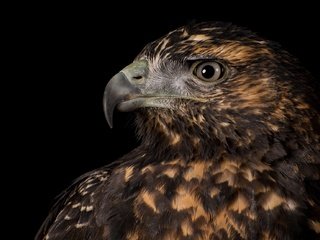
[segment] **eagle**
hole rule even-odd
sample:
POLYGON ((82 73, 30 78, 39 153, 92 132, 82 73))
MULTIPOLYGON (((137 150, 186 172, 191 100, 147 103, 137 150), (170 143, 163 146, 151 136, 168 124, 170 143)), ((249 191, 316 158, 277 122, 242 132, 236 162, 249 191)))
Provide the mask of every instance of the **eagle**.
POLYGON ((299 62, 277 43, 260 37, 249 30, 229 23, 215 22, 193 23, 181 27, 146 45, 133 62, 111 78, 106 87, 103 100, 106 119, 112 128, 114 111, 135 112, 136 134, 142 144, 114 162, 83 175, 61 194, 36 236, 36 240, 84 239, 89 240, 148 240, 152 239, 167 240, 274 239, 320 239, 320 116, 319 85, 309 72, 300 66, 299 62))

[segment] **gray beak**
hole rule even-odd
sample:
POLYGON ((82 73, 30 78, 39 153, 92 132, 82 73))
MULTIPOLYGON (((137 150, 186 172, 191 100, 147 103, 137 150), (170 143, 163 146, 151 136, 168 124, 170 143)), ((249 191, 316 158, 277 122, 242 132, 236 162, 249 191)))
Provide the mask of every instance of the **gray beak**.
POLYGON ((113 77, 108 83, 105 89, 104 93, 103 102, 104 112, 108 123, 111 128, 113 127, 113 115, 115 108, 121 111, 125 112, 132 111, 138 108, 143 105, 144 100, 140 89, 144 86, 145 79, 147 72, 147 61, 142 60, 133 63, 129 65, 113 77))

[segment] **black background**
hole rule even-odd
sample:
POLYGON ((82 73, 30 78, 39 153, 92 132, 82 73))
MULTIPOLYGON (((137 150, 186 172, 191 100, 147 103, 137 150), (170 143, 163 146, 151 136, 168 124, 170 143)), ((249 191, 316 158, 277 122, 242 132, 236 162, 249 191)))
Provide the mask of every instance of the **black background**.
POLYGON ((26 239, 32 238, 54 202, 54 198, 77 177, 86 172, 115 160, 138 144, 135 140, 131 114, 116 114, 114 130, 109 129, 105 120, 102 108, 102 98, 105 85, 112 76, 132 61, 145 44, 160 37, 167 32, 192 21, 226 21, 247 27, 265 37, 281 43, 283 47, 300 59, 302 63, 319 79, 319 39, 317 35, 319 18, 315 6, 301 2, 281 7, 271 2, 264 3, 256 1, 256 4, 234 5, 231 1, 225 4, 214 2, 210 4, 193 2, 192 5, 185 2, 180 4, 187 8, 172 8, 168 5, 150 2, 133 7, 123 3, 96 6, 80 5, 65 6, 61 5, 31 6, 32 11, 26 12, 18 22, 18 36, 17 43, 22 54, 19 60, 24 71, 20 87, 23 93, 19 100, 19 106, 15 111, 19 114, 17 126, 22 129, 14 141, 16 146, 12 152, 14 163, 20 169, 19 174, 22 178, 17 191, 21 201, 23 225, 27 227, 26 239), (147 8, 143 9, 144 4, 147 8))

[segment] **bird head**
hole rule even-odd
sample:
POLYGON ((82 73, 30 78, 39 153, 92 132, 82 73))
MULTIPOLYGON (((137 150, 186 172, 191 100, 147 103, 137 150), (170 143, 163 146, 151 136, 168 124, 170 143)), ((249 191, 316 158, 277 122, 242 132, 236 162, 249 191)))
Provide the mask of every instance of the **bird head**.
POLYGON ((137 111, 137 118, 138 134, 149 139, 165 136, 171 145, 179 144, 190 136, 195 145, 202 141, 209 142, 214 139, 216 143, 239 145, 247 145, 254 141, 259 134, 275 134, 290 127, 304 132, 302 125, 310 124, 313 89, 306 84, 307 74, 303 69, 297 66, 297 61, 293 58, 277 44, 259 37, 250 31, 230 24, 222 23, 201 23, 193 25, 182 27, 147 45, 131 64, 124 68, 109 81, 105 90, 104 101, 104 109, 108 123, 112 128, 113 122, 113 113, 115 108, 122 112, 137 111))

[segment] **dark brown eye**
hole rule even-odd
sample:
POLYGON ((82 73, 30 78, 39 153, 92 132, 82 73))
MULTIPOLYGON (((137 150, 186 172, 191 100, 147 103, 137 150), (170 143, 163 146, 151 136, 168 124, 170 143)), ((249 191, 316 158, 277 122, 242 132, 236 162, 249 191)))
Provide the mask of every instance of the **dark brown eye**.
POLYGON ((199 62, 194 64, 193 69, 193 74, 198 78, 201 80, 209 82, 213 82, 218 80, 222 78, 224 75, 224 67, 220 63, 213 61, 207 61, 205 62, 199 62))

